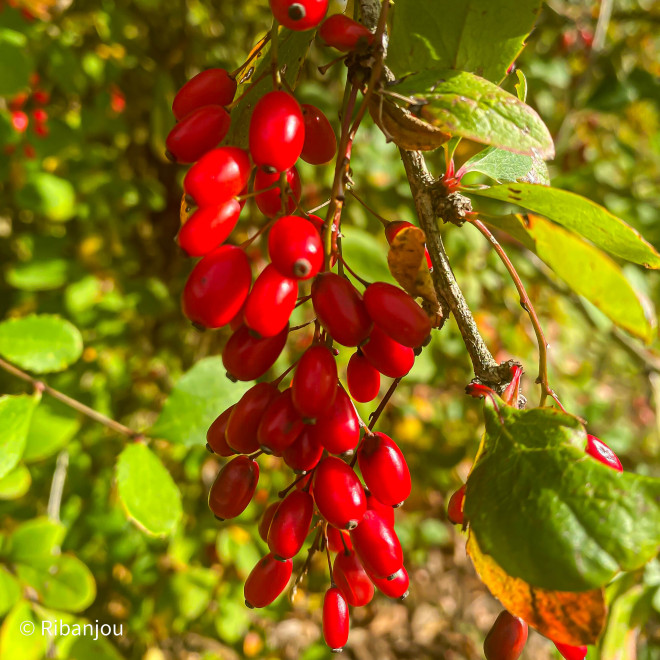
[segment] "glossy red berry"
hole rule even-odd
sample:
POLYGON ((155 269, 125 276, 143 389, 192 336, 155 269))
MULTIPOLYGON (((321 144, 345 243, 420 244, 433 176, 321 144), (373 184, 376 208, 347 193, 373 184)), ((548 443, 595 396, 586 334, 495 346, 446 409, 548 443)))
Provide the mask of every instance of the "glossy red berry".
POLYGON ((338 529, 332 525, 328 525, 327 530, 327 537, 328 547, 331 552, 350 552, 353 548, 349 533, 346 531, 338 529))
POLYGON ((378 396, 380 388, 380 380, 381 374, 364 356, 359 350, 352 355, 349 361, 347 369, 347 383, 350 394, 356 401, 364 403, 372 401, 378 396))
POLYGON ((328 163, 334 158, 337 148, 337 143, 334 129, 325 115, 319 108, 309 104, 301 104, 305 129, 305 138, 301 158, 310 164, 317 165, 328 163))
POLYGON ((260 338, 254 337, 247 325, 241 325, 230 337, 222 352, 223 364, 226 368, 228 377, 237 380, 245 381, 254 380, 265 374, 275 362, 284 348, 288 334, 288 325, 279 334, 272 337, 260 338))
POLYGON ((320 514, 331 524, 340 529, 352 530, 361 522, 366 510, 366 499, 363 487, 353 469, 340 459, 329 455, 320 461, 315 471, 313 484, 315 501, 320 514))
POLYGON ((355 287, 346 279, 334 273, 324 272, 316 277, 311 288, 312 302, 319 321, 337 343, 350 347, 359 345, 369 337, 373 324, 364 304, 362 297, 355 287))
POLYGON ((168 158, 180 163, 192 163, 198 160, 205 154, 216 147, 224 138, 229 130, 230 122, 230 115, 223 107, 210 105, 195 109, 172 128, 166 139, 166 146, 168 158))
POLYGON ((274 384, 264 382, 257 384, 250 388, 234 406, 225 433, 227 444, 239 453, 248 454, 253 453, 259 450, 259 444, 257 438, 257 431, 261 417, 269 404, 280 393, 274 384))
POLYGON ((314 28, 324 19, 328 6, 328 0, 269 0, 271 10, 277 21, 287 28, 296 31, 306 31, 314 28))
MULTIPOLYGON (((255 200, 260 211, 268 217, 273 218, 283 211, 282 207, 281 190, 279 186, 270 190, 265 190, 278 183, 281 174, 277 172, 269 173, 261 169, 258 169, 254 181, 254 192, 264 190, 266 191, 256 195, 255 200)), ((296 207, 296 202, 300 200, 301 194, 301 181, 297 168, 294 166, 287 170, 286 175, 287 182, 290 189, 284 211, 286 213, 290 213, 294 211, 296 207)))
POLYGON ((359 441, 360 432, 359 421, 352 402, 340 384, 335 384, 336 395, 332 406, 328 412, 317 418, 316 422, 310 429, 311 433, 324 447, 330 454, 342 454, 355 448, 359 441))
POLYGON ((567 660, 584 660, 588 651, 587 646, 572 646, 567 644, 563 644, 559 642, 554 642, 555 645, 560 654, 567 660))
POLYGON ((341 651, 347 642, 349 633, 349 616, 348 605, 344 597, 338 587, 335 586, 328 589, 324 597, 322 622, 324 640, 334 653, 341 651))
POLYGON ((454 524, 458 524, 462 525, 464 522, 464 504, 466 484, 463 484, 459 489, 452 494, 448 503, 447 516, 450 522, 454 524))
POLYGON ((249 295, 244 310, 244 323, 261 337, 271 337, 277 335, 287 324, 295 306, 297 298, 298 286, 296 281, 281 274, 273 265, 269 264, 257 278, 249 295))
POLYGON ((292 403, 291 389, 289 388, 272 400, 261 417, 257 434, 260 447, 265 453, 281 456, 288 446, 294 442, 303 429, 304 423, 292 403))
POLYGON ((336 360, 331 350, 326 345, 314 345, 307 349, 300 359, 296 367, 291 387, 292 391, 293 404, 304 419, 313 420, 324 414, 333 406, 337 393, 337 386, 338 378, 336 360))
POLYGON ((312 427, 306 426, 294 442, 285 449, 282 456, 286 464, 295 472, 299 474, 303 474, 310 471, 317 465, 321 458, 323 453, 323 446, 314 436, 312 432, 312 427))
POLYGON ((241 308, 246 299, 252 279, 250 265, 244 251, 237 247, 224 245, 201 259, 192 270, 185 284, 182 296, 183 313, 193 322, 208 328, 217 328, 229 323, 241 308))
POLYGON ((244 586, 244 595, 246 605, 251 608, 260 608, 271 604, 285 589, 291 577, 293 566, 292 560, 277 561, 270 552, 256 564, 249 575, 244 586))
POLYGON ((275 558, 281 560, 295 557, 301 549, 310 528, 314 511, 314 500, 308 492, 294 489, 281 502, 274 515, 269 529, 267 543, 275 558))
POLYGON ((244 189, 250 176, 251 166, 249 156, 245 150, 235 147, 221 147, 210 151, 191 167, 184 179, 184 189, 186 194, 191 196, 199 206, 217 206, 237 195, 244 189))
POLYGON ((321 25, 319 31, 319 35, 326 44, 343 52, 347 52, 357 49, 361 42, 367 45, 373 42, 374 35, 363 25, 343 14, 336 14, 327 18, 321 25))
POLYGON ((12 126, 16 132, 21 133, 25 132, 27 130, 29 123, 29 118, 27 114, 22 111, 18 110, 11 113, 11 122, 12 126))
POLYGON ((595 458, 602 463, 620 472, 623 472, 622 464, 616 454, 601 440, 595 436, 588 434, 587 437, 587 442, 586 453, 595 458))
POLYGON ((367 490, 366 493, 367 509, 372 510, 379 514, 380 516, 390 527, 394 527, 395 521, 394 508, 391 506, 383 503, 375 497, 372 493, 367 490))
POLYGON ((259 479, 259 467, 256 461, 246 456, 241 455, 236 457, 222 467, 211 487, 209 493, 209 506, 214 515, 221 520, 233 518, 241 514, 251 501, 259 479))
POLYGON ((173 115, 179 120, 183 118, 197 108, 210 105, 225 106, 232 102, 237 88, 236 80, 230 76, 226 70, 219 68, 213 68, 201 72, 189 80, 180 88, 175 97, 172 106, 173 115))
POLYGON ((387 335, 379 326, 374 325, 367 342, 360 347, 367 360, 382 374, 392 378, 398 378, 406 375, 413 366, 415 357, 413 349, 397 342, 387 335))
POLYGON ((274 501, 264 511, 258 525, 258 532, 261 539, 267 543, 268 537, 268 533, 272 520, 281 500, 274 501))
POLYGON ((377 578, 370 575, 370 578, 373 582, 375 586, 382 593, 390 598, 403 600, 409 595, 409 575, 403 566, 394 576, 392 579, 384 578, 377 578))
POLYGON ((315 276, 323 265, 324 256, 322 242, 317 228, 307 219, 290 215, 279 218, 270 230, 268 241, 268 252, 274 266, 285 276, 301 280, 305 280, 315 276))
POLYGON ((365 436, 358 450, 358 464, 367 488, 381 503, 392 506, 398 506, 409 496, 411 489, 411 479, 409 470, 403 454, 395 442, 388 436, 379 432, 365 436))
POLYGON ((350 532, 354 548, 368 572, 378 578, 386 578, 398 572, 403 565, 403 553, 399 540, 393 527, 381 516, 375 510, 367 510, 359 525, 350 532))
POLYGON ((517 660, 521 655, 527 640, 528 632, 528 625, 521 619, 512 615, 504 609, 499 615, 486 637, 484 643, 484 651, 486 660, 517 660))
POLYGON ((218 206, 209 206, 200 208, 194 212, 181 228, 177 237, 178 244, 191 257, 204 256, 222 244, 229 236, 237 224, 241 208, 239 203, 233 198, 218 206))
POLYGON ((299 157, 304 143, 304 125, 302 112, 298 103, 292 95, 283 91, 274 91, 266 94, 257 102, 250 121, 249 132, 249 149, 255 163, 268 171, 282 172, 291 168, 299 157))
POLYGON ((348 604, 354 607, 359 607, 367 605, 372 600, 374 593, 374 585, 367 574, 360 560, 354 551, 344 552, 343 547, 334 560, 332 576, 334 581, 341 591, 348 604))
POLYGON ((210 426, 206 433, 207 449, 218 455, 225 457, 231 456, 237 453, 234 449, 229 446, 226 439, 226 430, 228 421, 234 406, 230 406, 218 416, 210 426))

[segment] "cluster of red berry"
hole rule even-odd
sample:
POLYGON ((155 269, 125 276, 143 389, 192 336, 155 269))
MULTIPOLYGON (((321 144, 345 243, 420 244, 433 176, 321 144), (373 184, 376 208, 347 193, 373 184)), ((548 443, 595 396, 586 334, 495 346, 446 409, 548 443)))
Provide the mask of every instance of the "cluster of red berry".
MULTIPOLYGON (((31 125, 35 136, 39 139, 45 138, 50 132, 48 124, 48 114, 44 107, 50 103, 50 93, 39 86, 40 78, 36 72, 30 76, 30 91, 22 91, 9 100, 8 107, 11 114, 10 119, 12 127, 16 133, 25 134, 31 125)), ((22 146, 26 157, 33 158, 36 153, 33 146, 27 139, 22 146)), ((15 145, 9 145, 5 149, 6 153, 10 153, 15 149, 15 145)))

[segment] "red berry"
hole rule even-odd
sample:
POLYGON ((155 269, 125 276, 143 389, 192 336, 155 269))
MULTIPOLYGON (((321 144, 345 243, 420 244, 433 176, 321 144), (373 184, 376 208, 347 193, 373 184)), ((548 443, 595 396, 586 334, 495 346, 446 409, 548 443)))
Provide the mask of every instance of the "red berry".
POLYGON ((250 388, 234 406, 228 422, 225 434, 228 445, 238 453, 249 454, 259 450, 259 444, 257 438, 257 430, 262 415, 269 404, 280 393, 274 384, 264 382, 257 384, 250 388))
POLYGON ((486 660, 517 660, 521 655, 527 640, 528 632, 528 625, 521 619, 512 615, 504 609, 498 617, 484 640, 484 651, 486 660))
POLYGON ((47 105, 50 101, 50 93, 42 89, 38 89, 33 92, 32 98, 35 103, 39 105, 47 105))
POLYGON ((209 507, 216 517, 221 520, 233 518, 241 514, 251 501, 259 479, 259 467, 256 461, 246 456, 240 455, 225 464, 218 474, 209 491, 209 507))
POLYGON ((40 123, 36 123, 33 127, 33 129, 36 135, 41 138, 44 138, 48 136, 50 132, 50 130, 47 124, 40 123))
POLYGON ((369 402, 373 400, 378 396, 380 388, 380 372, 358 351, 352 355, 349 361, 347 369, 347 383, 350 394, 357 401, 363 403, 369 402))
POLYGON ((15 111, 19 110, 23 107, 30 97, 30 94, 27 92, 19 92, 9 101, 8 106, 11 111, 15 111))
POLYGON ((233 100, 237 86, 236 80, 232 78, 226 70, 219 68, 204 70, 185 83, 176 94, 172 106, 172 110, 176 119, 181 119, 197 108, 210 105, 225 106, 230 104, 233 100))
POLYGON ((348 52, 357 49, 361 41, 369 46, 373 41, 374 35, 363 25, 343 14, 336 14, 327 18, 321 25, 319 31, 319 35, 326 44, 343 52, 348 52))
POLYGON ((287 28, 296 31, 304 31, 315 28, 323 19, 327 11, 328 5, 328 0, 269 0, 271 10, 277 21, 287 28))
POLYGON ((244 323, 262 337, 271 337, 277 335, 287 324, 295 306, 297 298, 298 286, 296 281, 283 275, 270 263, 257 278, 247 300, 244 310, 244 323))
POLYGON ((236 454, 236 451, 227 444, 226 435, 226 430, 228 421, 234 406, 230 406, 218 416, 210 426, 206 434, 207 448, 220 456, 227 457, 236 454))
POLYGON ((347 642, 349 633, 349 616, 348 605, 339 588, 335 586, 328 589, 324 597, 322 622, 324 640, 334 653, 341 651, 347 642))
POLYGON ((588 651, 587 646, 572 646, 567 644, 563 644, 559 642, 554 642, 555 645, 560 654, 567 660, 584 660, 588 651))
POLYGON ((616 454, 602 441, 595 436, 588 434, 587 437, 587 442, 586 453, 595 458, 602 463, 620 472, 623 472, 622 464, 616 454))
POLYGON ((346 552, 342 549, 336 556, 333 566, 333 579, 341 591, 348 604, 354 607, 359 607, 367 605, 372 600, 374 593, 374 586, 366 572, 360 560, 353 551, 346 552))
POLYGON ((222 352, 223 363, 230 378, 243 381, 255 380, 265 374, 275 362, 284 348, 288 334, 288 325, 275 337, 255 338, 246 325, 241 325, 231 336, 222 352))
POLYGON ((187 195, 191 196, 199 206, 217 206, 237 195, 244 189, 248 181, 251 169, 250 160, 247 152, 236 147, 222 147, 210 151, 191 167, 184 179, 184 189, 187 195))
POLYGON ((40 108, 33 110, 32 115, 36 123, 45 123, 48 119, 48 115, 46 111, 40 108))
POLYGON ((324 272, 316 277, 311 288, 312 302, 319 321, 336 342, 345 346, 357 346, 366 340, 373 326, 373 322, 369 316, 360 293, 348 280, 334 273, 324 272))
POLYGON ((350 532, 354 548, 368 572, 378 578, 386 578, 397 573, 403 567, 403 553, 399 540, 393 527, 381 516, 375 510, 367 510, 358 526, 350 532))
POLYGON ((323 447, 313 434, 312 427, 306 426, 294 442, 285 449, 282 456, 286 464, 296 473, 303 474, 313 469, 318 463, 323 453, 323 447))
POLYGON ((258 525, 258 532, 263 541, 267 543, 269 529, 273 518, 276 511, 282 501, 278 500, 271 503, 264 511, 258 525))
POLYGON ((297 364, 291 388, 294 406, 305 420, 313 420, 327 412, 332 406, 335 401, 338 379, 336 362, 333 353, 326 345, 315 345, 306 350, 297 364))
POLYGON ((370 575, 370 578, 376 587, 385 595, 394 599, 404 600, 409 595, 409 577, 406 570, 403 566, 395 575, 392 579, 382 578, 377 578, 370 575))
POLYGON ((342 454, 355 448, 359 442, 360 430, 358 418, 353 405, 340 383, 335 385, 336 395, 334 399, 334 404, 327 413, 319 417, 310 429, 311 433, 324 447, 330 454, 342 454))
MULTIPOLYGON (((273 218, 283 212, 280 186, 256 195, 255 200, 260 211, 268 217, 273 218)), ((294 165, 286 171, 286 177, 288 185, 291 191, 288 195, 285 212, 290 213, 294 211, 296 207, 296 202, 300 200, 301 194, 301 183, 299 173, 294 165)), ((254 191, 256 192, 269 188, 278 182, 281 174, 277 172, 269 173, 261 169, 258 169, 254 181, 254 191)))
POLYGON ((412 348, 402 345, 390 337, 379 326, 374 325, 368 340, 361 348, 364 355, 367 359, 381 374, 393 378, 403 377, 408 373, 414 364, 415 356, 412 348))
POLYGON ((363 487, 353 469, 340 459, 332 456, 322 459, 316 467, 313 484, 315 501, 320 514, 331 524, 340 529, 354 529, 361 522, 366 510, 366 499, 363 487))
POLYGON ((314 511, 314 500, 308 492, 293 489, 284 499, 276 510, 269 529, 267 543, 275 558, 281 560, 295 557, 301 549, 310 528, 314 511))
POLYGON ((27 128, 29 123, 29 119, 26 113, 22 111, 18 110, 11 113, 11 123, 15 131, 21 133, 25 132, 27 128))
POLYGON ((464 503, 466 484, 463 484, 458 490, 453 493, 449 500, 447 514, 449 521, 454 524, 458 524, 462 525, 464 522, 464 503))
POLYGON ((317 228, 307 219, 290 215, 280 218, 271 228, 268 239, 268 250, 272 263, 282 274, 292 278, 306 280, 316 275, 323 265, 324 256, 322 243, 317 228))
POLYGON ((290 559, 283 562, 276 560, 270 552, 257 563, 250 573, 244 585, 244 595, 246 605, 251 608, 260 608, 271 604, 285 589, 291 577, 293 565, 290 559))
POLYGON ((301 104, 305 130, 305 138, 301 156, 303 160, 311 164, 316 165, 327 163, 333 159, 336 153, 337 147, 336 137, 331 124, 323 112, 315 106, 307 104, 301 104))
POLYGON ((392 506, 398 506, 409 496, 411 489, 411 479, 409 470, 403 454, 395 442, 385 434, 377 432, 365 436, 358 450, 358 463, 366 486, 377 499, 384 504, 392 506))
POLYGON ((304 142, 304 126, 302 114, 299 104, 293 96, 283 91, 274 91, 266 94, 257 102, 250 121, 249 134, 249 149, 255 163, 267 170, 281 172, 287 170, 293 166, 300 155, 304 142))
POLYGON ((394 527, 395 522, 394 509, 392 506, 384 504, 379 500, 370 492, 366 491, 367 510, 372 510, 379 514, 390 527, 394 527))
POLYGON ((181 228, 177 237, 178 244, 188 255, 194 257, 206 255, 224 242, 236 226, 241 209, 240 204, 233 198, 218 206, 206 206, 195 211, 181 228))
POLYGON ((351 551, 353 548, 349 533, 346 531, 337 529, 331 525, 328 525, 327 530, 327 537, 328 547, 331 552, 340 552, 351 551))
POLYGON ((261 417, 257 432, 260 448, 266 453, 281 456, 285 449, 294 442, 303 429, 304 423, 295 409, 292 402, 291 389, 289 388, 272 400, 261 417))
POLYGON ((221 246, 221 247, 202 258, 196 265, 187 279, 182 296, 183 312, 193 322, 209 328, 217 328, 229 323, 245 302, 251 284, 251 271, 249 261, 243 250, 234 246, 221 246))
POLYGON ((216 147, 224 138, 229 130, 230 122, 230 115, 223 107, 210 105, 196 109, 173 127, 166 139, 166 146, 169 156, 174 160, 181 163, 192 163, 198 160, 205 154, 216 147))

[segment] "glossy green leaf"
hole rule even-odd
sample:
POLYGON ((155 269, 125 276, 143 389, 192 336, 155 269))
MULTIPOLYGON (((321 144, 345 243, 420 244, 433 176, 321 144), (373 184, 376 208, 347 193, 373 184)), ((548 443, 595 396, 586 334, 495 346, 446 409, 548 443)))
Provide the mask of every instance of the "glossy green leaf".
POLYGON ((531 31, 542 3, 538 0, 499 0, 495 2, 487 0, 467 0, 460 2, 441 0, 425 3, 414 0, 397 0, 394 9, 387 63, 398 75, 429 68, 443 68, 470 71, 490 80, 499 81, 504 77, 508 68, 523 48, 525 38, 531 31))
POLYGON ((27 601, 21 600, 14 606, 5 619, 0 630, 0 660, 40 660, 46 652, 48 644, 48 637, 41 634, 41 621, 36 615, 27 601))
POLYGON ((428 71, 410 76, 393 88, 397 93, 418 99, 423 103, 419 116, 449 134, 518 153, 549 159, 554 157, 554 145, 549 131, 535 110, 496 85, 474 74, 449 70, 428 71))
POLYGON ((559 189, 528 183, 498 185, 489 188, 465 190, 471 194, 512 203, 543 215, 557 223, 583 236, 599 247, 616 256, 649 268, 660 269, 660 253, 634 229, 601 206, 579 195, 559 189))
POLYGON ((0 500, 11 500, 20 498, 28 492, 31 484, 31 476, 29 471, 23 464, 19 464, 10 472, 0 479, 0 500))
POLYGON ((70 268, 68 260, 56 258, 54 259, 37 259, 26 262, 13 264, 8 270, 6 277, 8 283, 15 288, 26 291, 42 291, 56 289, 66 284, 70 268))
POLYGON ((15 577, 3 566, 0 566, 0 617, 4 616, 20 599, 21 593, 19 584, 15 577))
POLYGON ((27 520, 14 530, 10 537, 6 556, 10 561, 30 565, 40 565, 45 564, 49 565, 53 558, 57 554, 65 534, 65 529, 62 524, 43 517, 27 520))
POLYGON ((534 157, 515 153, 489 146, 465 162, 457 173, 457 177, 468 172, 479 172, 500 183, 524 181, 532 183, 538 183, 549 186, 550 181, 547 167, 544 161, 534 157))
POLYGON ((82 337, 77 328, 68 321, 56 315, 32 315, 26 317, 8 320, 0 323, 0 355, 20 367, 38 373, 61 371, 79 359, 83 348, 82 337))
POLYGON ((120 455, 117 464, 117 483, 119 496, 128 515, 143 529, 155 535, 166 535, 172 532, 181 518, 182 514, 181 496, 178 488, 171 476, 158 457, 145 444, 135 443, 127 446, 120 455))
POLYGON ((55 221, 68 221, 75 215, 75 190, 71 182, 52 174, 44 172, 33 172, 27 177, 24 186, 16 192, 16 202, 19 207, 30 210, 55 221))
POLYGON ((660 480, 626 472, 620 473, 585 454, 586 434, 578 419, 552 408, 520 410, 504 405, 498 398, 498 411, 488 399, 485 404, 486 432, 476 463, 468 479, 465 501, 465 516, 482 551, 490 556, 508 574, 536 587, 561 591, 584 591, 607 584, 620 570, 636 570, 657 554, 660 541, 660 480))
POLYGON ((15 468, 22 456, 25 448, 28 431, 33 413, 39 401, 38 397, 26 395, 11 396, 7 395, 0 397, 0 438, 0 479, 15 468))
POLYGON ((34 63, 26 48, 27 42, 24 34, 3 28, 0 32, 0 96, 10 97, 28 87, 30 75, 34 69, 34 63))
POLYGON ((566 230, 540 216, 531 215, 527 216, 513 215, 509 216, 488 216, 487 223, 510 234, 542 259, 574 292, 585 297, 617 325, 631 334, 649 342, 654 337, 657 322, 647 310, 618 264, 603 252, 573 233, 566 230))
POLYGON ((198 361, 193 367, 180 378, 166 402, 160 415, 151 431, 151 435, 188 446, 206 444, 206 431, 214 419, 229 406, 234 404, 253 384, 243 382, 233 383, 226 378, 221 357, 209 357, 198 361))
POLYGON ((69 407, 52 398, 45 398, 34 412, 28 433, 23 459, 27 464, 43 460, 55 454, 75 436, 81 425, 80 415, 69 407))

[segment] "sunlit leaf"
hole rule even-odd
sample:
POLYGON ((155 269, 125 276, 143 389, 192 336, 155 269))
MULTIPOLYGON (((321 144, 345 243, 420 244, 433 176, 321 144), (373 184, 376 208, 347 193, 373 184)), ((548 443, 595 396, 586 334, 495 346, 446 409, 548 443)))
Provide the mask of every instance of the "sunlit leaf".
POLYGON ((22 456, 25 448, 28 431, 33 413, 39 401, 38 397, 25 395, 13 396, 8 395, 0 397, 0 438, 0 479, 15 468, 22 456))

